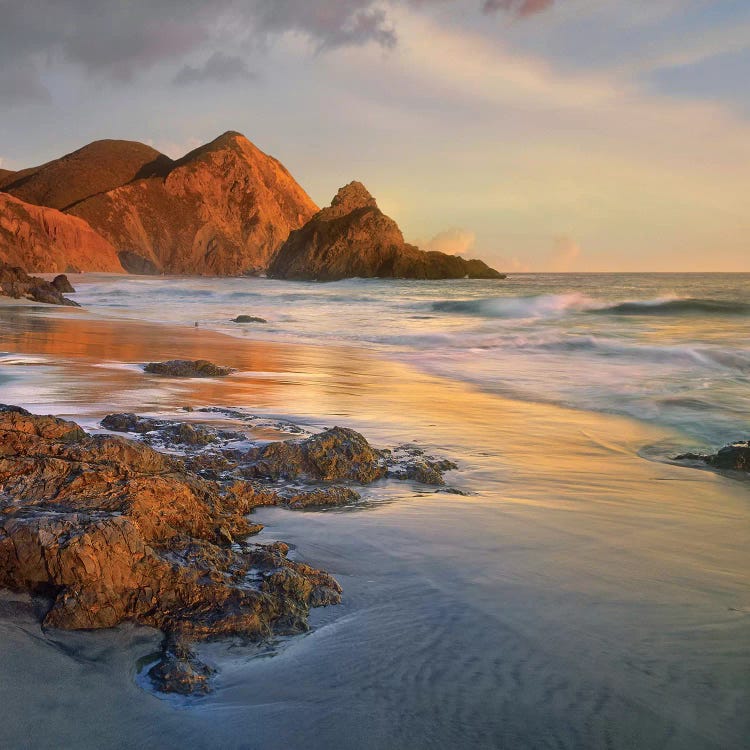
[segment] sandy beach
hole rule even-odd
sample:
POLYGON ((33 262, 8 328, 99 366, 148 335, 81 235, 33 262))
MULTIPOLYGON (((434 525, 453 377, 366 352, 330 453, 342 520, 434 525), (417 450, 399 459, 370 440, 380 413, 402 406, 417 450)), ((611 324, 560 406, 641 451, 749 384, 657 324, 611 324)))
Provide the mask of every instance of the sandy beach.
POLYGON ((225 406, 264 416, 285 417, 315 429, 338 424, 362 431, 375 446, 409 441, 460 464, 449 483, 470 494, 459 497, 409 483, 381 482, 365 489, 360 508, 296 513, 276 508, 256 510, 264 540, 284 539, 302 559, 335 575, 344 588, 343 604, 313 612, 311 633, 261 647, 225 641, 201 646, 201 653, 220 668, 212 695, 182 702, 158 697, 138 684, 139 662, 155 650, 158 633, 131 625, 93 633, 41 632, 31 600, 6 594, 1 605, 0 702, 4 707, 0 743, 10 747, 30 746, 252 748, 290 747, 484 747, 741 748, 750 728, 746 713, 750 624, 747 484, 712 473, 645 459, 644 449, 677 441, 673 432, 619 417, 504 399, 345 347, 293 346, 233 338, 194 328, 109 320, 78 311, 2 307, 0 399, 39 413, 54 413, 93 429, 106 413, 121 411, 174 416, 184 407, 225 406), (239 370, 223 380, 185 381, 145 377, 138 364, 175 357, 204 357, 239 370))

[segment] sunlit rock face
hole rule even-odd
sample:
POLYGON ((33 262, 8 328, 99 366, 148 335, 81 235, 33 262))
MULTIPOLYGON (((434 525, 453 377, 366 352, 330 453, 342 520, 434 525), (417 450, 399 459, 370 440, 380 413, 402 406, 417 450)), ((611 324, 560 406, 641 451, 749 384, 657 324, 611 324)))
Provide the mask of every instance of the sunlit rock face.
POLYGON ((27 203, 9 194, 0 192, 0 261, 12 266, 18 266, 31 273, 52 273, 81 271, 122 272, 123 268, 114 247, 83 220, 54 209, 27 203))
POLYGON ((503 278, 503 275, 478 260, 469 260, 439 252, 425 252, 405 242, 402 233, 395 221, 381 212, 374 198, 360 182, 352 182, 340 189, 329 207, 318 212, 305 226, 291 234, 270 264, 268 276, 285 279, 330 281, 353 277, 410 278, 417 279, 468 278, 503 278))
POLYGON ((120 251, 128 254, 128 265, 141 257, 154 272, 196 275, 237 275, 261 272, 292 230, 299 228, 315 213, 317 207, 280 162, 262 152, 239 133, 229 132, 149 175, 84 200, 71 208, 70 212, 85 219, 120 251))

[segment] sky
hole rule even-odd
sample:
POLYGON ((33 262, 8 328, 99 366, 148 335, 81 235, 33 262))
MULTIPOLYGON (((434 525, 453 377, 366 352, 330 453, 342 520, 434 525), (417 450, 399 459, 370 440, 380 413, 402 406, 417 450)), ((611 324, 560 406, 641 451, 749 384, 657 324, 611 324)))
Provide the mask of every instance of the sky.
POLYGON ((340 186, 356 178, 368 187, 384 211, 398 221, 407 239, 424 247, 482 258, 503 271, 750 271, 750 2, 743 0, 267 0, 0 0, 0 168, 18 169, 52 159, 99 138, 139 139, 175 158, 228 130, 239 130, 263 150, 280 159, 319 205, 327 205, 340 186))

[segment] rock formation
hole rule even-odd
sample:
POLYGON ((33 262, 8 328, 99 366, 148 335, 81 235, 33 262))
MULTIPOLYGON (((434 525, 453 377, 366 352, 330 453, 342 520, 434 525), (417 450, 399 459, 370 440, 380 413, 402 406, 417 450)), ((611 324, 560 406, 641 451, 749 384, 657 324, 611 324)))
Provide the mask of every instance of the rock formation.
POLYGON ((161 689, 182 692, 204 691, 210 671, 197 665, 186 642, 235 633, 252 638, 305 630, 308 607, 338 603, 341 589, 332 576, 286 558, 287 545, 252 545, 241 540, 263 527, 249 523, 244 515, 267 499, 248 483, 221 488, 188 472, 177 458, 167 457, 142 444, 116 437, 89 436, 73 423, 50 417, 36 417, 16 407, 0 407, 0 586, 49 596, 53 602, 43 621, 46 627, 69 629, 109 628, 127 619, 158 628, 167 634, 163 661, 151 673, 161 689))
MULTIPOLYGON (((340 602, 341 586, 328 574, 287 558, 288 546, 282 542, 267 545, 253 544, 246 539, 263 528, 246 517, 258 505, 285 505, 291 508, 352 503, 360 497, 348 484, 365 484, 385 476, 393 462, 392 452, 374 450, 360 433, 337 427, 299 441, 284 441, 246 448, 247 436, 206 426, 121 414, 109 415, 101 423, 107 429, 138 434, 140 441, 109 435, 89 435, 74 423, 50 416, 37 416, 17 407, 0 405, 0 587, 37 594, 49 600, 44 627, 68 629, 98 629, 132 621, 162 629, 165 635, 161 660, 148 673, 159 690, 184 693, 208 691, 212 669, 199 662, 189 643, 233 634, 254 639, 305 631, 309 608, 340 602), (294 477, 295 482, 287 488, 257 478, 294 477), (146 440, 169 452, 157 452, 146 440)), ((413 447, 409 455, 424 458, 413 447)))
MULTIPOLYGON (((77 303, 64 297, 61 289, 62 283, 59 279, 68 279, 64 276, 59 276, 51 283, 43 279, 27 275, 21 268, 10 266, 0 262, 0 295, 6 296, 17 299, 26 299, 43 303, 79 307, 77 303)), ((68 282, 68 287, 72 290, 68 282)))
POLYGON ((50 273, 77 271, 122 272, 123 268, 114 247, 90 227, 85 221, 53 209, 27 203, 6 193, 0 192, 0 261, 19 267, 31 272, 50 273))
POLYGON ((69 208, 71 213, 84 219, 122 253, 124 264, 132 269, 142 258, 158 272, 194 275, 236 275, 261 272, 292 230, 302 226, 316 210, 316 206, 280 163, 262 152, 239 133, 229 132, 171 164, 167 168, 90 197, 69 208))
POLYGON ((412 245, 405 243, 401 231, 395 222, 380 211, 375 200, 361 183, 353 182, 339 190, 329 207, 318 212, 300 229, 292 232, 270 264, 268 275, 274 278, 302 280, 332 281, 352 277, 412 278, 417 279, 475 278, 498 279, 505 276, 478 260, 466 260, 460 257, 437 252, 425 252, 412 245))
POLYGON ((676 456, 674 460, 683 461, 692 461, 705 463, 714 468, 722 470, 750 472, 750 441, 739 441, 723 447, 716 454, 701 454, 689 453, 676 456))

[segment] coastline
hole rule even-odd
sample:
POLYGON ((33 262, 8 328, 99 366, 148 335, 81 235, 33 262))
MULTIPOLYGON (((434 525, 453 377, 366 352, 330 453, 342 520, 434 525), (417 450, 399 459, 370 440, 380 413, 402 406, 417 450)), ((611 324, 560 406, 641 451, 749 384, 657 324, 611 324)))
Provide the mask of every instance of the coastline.
MULTIPOLYGON (((742 675, 748 649, 730 652, 748 633, 748 506, 745 486, 708 472, 646 461, 637 454, 646 445, 674 438, 674 431, 645 425, 632 419, 502 398, 346 347, 309 347, 245 340, 203 330, 103 319, 84 313, 39 315, 25 308, 0 314, 8 324, 0 335, 0 348, 21 360, 2 369, 16 376, 1 385, 4 402, 75 419, 88 428, 111 411, 172 414, 185 406, 236 406, 318 427, 337 423, 362 431, 374 445, 411 441, 460 462, 451 483, 473 494, 465 498, 420 492, 407 485, 367 490, 368 509, 291 514, 278 508, 256 512, 266 527, 262 538, 291 540, 303 559, 336 575, 344 587, 344 604, 316 614, 311 635, 290 641, 273 659, 252 660, 250 651, 220 643, 207 649, 225 664, 216 695, 183 711, 142 691, 134 681, 134 654, 148 655, 151 635, 127 626, 114 633, 42 635, 25 614, 3 617, 2 628, 17 648, 2 650, 2 674, 15 674, 25 664, 38 681, 0 685, 6 707, 45 699, 36 693, 42 673, 77 683, 88 674, 102 697, 87 687, 82 703, 70 698, 52 721, 82 746, 95 746, 132 725, 133 747, 149 739, 169 748, 193 737, 193 746, 249 747, 237 738, 262 716, 262 747, 280 746, 318 726, 320 717, 346 722, 348 739, 367 747, 402 746, 419 738, 419 698, 409 698, 398 728, 384 725, 385 707, 395 708, 384 685, 420 686, 420 676, 396 666, 421 652, 412 639, 434 627, 432 605, 447 629, 431 647, 445 656, 460 685, 473 668, 482 694, 474 707, 463 706, 458 693, 440 681, 437 708, 474 712, 477 746, 511 741, 521 722, 544 708, 548 715, 529 735, 557 726, 568 745, 598 743, 614 725, 613 747, 627 747, 645 726, 677 747, 731 747, 749 728, 741 710, 749 689, 742 675), (334 705, 281 688, 300 671, 318 675, 323 697, 345 669, 374 669, 378 657, 392 669, 376 677, 383 690, 352 701, 334 705), (198 355, 241 371, 220 381, 178 381, 147 378, 133 363, 198 355), (461 660, 468 635, 477 638, 501 681, 493 684, 486 664, 461 660), (79 726, 82 712, 95 706, 106 715, 101 727, 79 726), (381 616, 403 644, 388 644, 375 627, 381 616), (277 687, 246 705, 249 688, 270 682, 277 687), (365 634, 373 652, 355 657, 353 637, 365 634), (225 713, 226 727, 210 726, 209 708, 225 713), (158 713, 166 735, 157 738, 147 724, 158 713), (397 610, 409 595, 424 609, 397 610), (368 721, 363 713, 368 702, 380 710, 368 721), (686 701, 695 712, 689 722, 681 715, 686 701), (123 710, 120 718, 104 705, 106 699, 123 710), (301 713, 291 722, 283 718, 295 705, 301 713), (481 636, 471 625, 493 623, 481 636), (591 697, 570 702, 577 691, 591 697), (24 354, 37 364, 22 364, 24 354)), ((438 722, 441 742, 461 742, 449 710, 438 722)), ((25 732, 39 738, 44 729, 30 725, 4 728, 8 746, 25 732)), ((420 659, 426 690, 432 673, 424 654, 420 659)))

